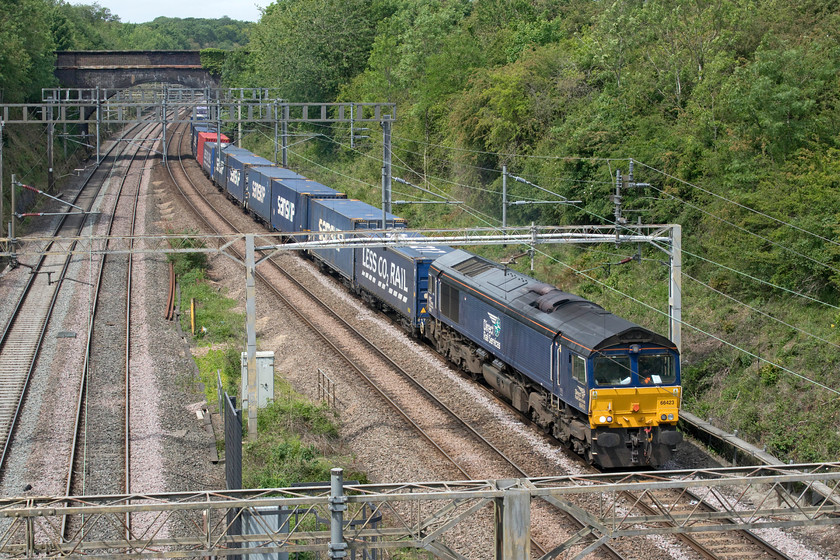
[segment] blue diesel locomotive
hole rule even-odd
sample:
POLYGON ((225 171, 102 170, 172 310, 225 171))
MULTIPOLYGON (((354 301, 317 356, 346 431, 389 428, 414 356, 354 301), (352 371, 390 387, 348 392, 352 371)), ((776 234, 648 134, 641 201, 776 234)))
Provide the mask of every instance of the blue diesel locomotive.
POLYGON ((428 298, 430 318, 423 326, 423 334, 443 355, 477 378, 482 378, 542 428, 592 462, 604 468, 665 464, 682 438, 676 428, 680 398, 679 355, 670 340, 612 314, 593 303, 468 252, 457 249, 435 260, 430 269, 428 298))

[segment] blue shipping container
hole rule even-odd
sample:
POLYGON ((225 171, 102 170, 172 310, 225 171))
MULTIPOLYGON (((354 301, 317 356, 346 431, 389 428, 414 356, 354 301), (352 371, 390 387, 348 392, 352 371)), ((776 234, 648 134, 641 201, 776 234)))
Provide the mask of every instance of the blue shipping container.
POLYGON ((225 189, 237 200, 241 202, 247 207, 246 193, 245 188, 245 171, 248 167, 257 166, 270 166, 273 164, 266 159, 248 152, 247 154, 225 153, 225 164, 227 176, 225 183, 225 189))
POLYGON ((209 174, 213 168, 212 165, 213 159, 216 149, 217 144, 214 142, 204 142, 204 153, 202 161, 202 168, 205 173, 209 174))
POLYGON ((295 233, 308 230, 311 199, 347 198, 344 194, 317 182, 304 179, 273 179, 272 186, 272 208, 271 225, 273 229, 284 232, 295 233))
POLYGON ((213 181, 221 188, 224 189, 227 180, 226 163, 226 158, 227 154, 253 155, 248 149, 238 147, 232 144, 229 144, 221 150, 220 156, 216 159, 214 171, 212 177, 213 181))
POLYGON ((245 196, 248 208, 266 223, 270 223, 271 213, 271 192, 272 184, 271 171, 278 168, 263 166, 246 167, 245 192, 245 196))
POLYGON ((273 166, 269 167, 261 166, 247 168, 246 175, 246 198, 249 202, 248 207, 268 224, 271 224, 274 197, 272 193, 273 181, 278 178, 294 178, 303 179, 303 177, 295 172, 285 168, 273 166))
POLYGON ((204 155, 202 161, 202 167, 206 174, 213 180, 213 174, 218 162, 221 153, 227 145, 226 143, 221 143, 221 151, 219 148, 219 144, 215 142, 205 142, 204 147, 204 155))
MULTIPOLYGON (((370 229, 382 229, 382 210, 357 200, 341 199, 312 199, 309 208, 309 230, 313 232, 335 232, 370 229)), ((348 248, 312 250, 312 255, 323 261, 335 271, 352 281, 354 270, 355 250, 348 248)), ((387 214, 386 219, 386 228, 406 228, 405 220, 392 214, 387 214)), ((345 234, 335 233, 328 233, 309 237, 314 240, 337 241, 343 240, 345 234)))
MULTIPOLYGON (((405 318, 411 327, 416 328, 428 317, 427 299, 429 267, 434 260, 452 251, 452 247, 443 245, 423 246, 415 245, 380 247, 364 247, 356 249, 354 283, 358 287, 370 292, 405 318)), ((370 238, 381 238, 385 240, 402 242, 421 241, 427 238, 419 234, 408 232, 370 233, 370 238)))

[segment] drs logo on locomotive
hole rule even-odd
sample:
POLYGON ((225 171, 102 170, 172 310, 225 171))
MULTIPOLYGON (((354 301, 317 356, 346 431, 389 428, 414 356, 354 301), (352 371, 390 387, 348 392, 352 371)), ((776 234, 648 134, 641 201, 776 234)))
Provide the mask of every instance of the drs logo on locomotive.
POLYGON ((483 321, 483 340, 499 350, 501 347, 501 343, 499 339, 501 332, 501 321, 499 316, 487 312, 487 316, 483 321))

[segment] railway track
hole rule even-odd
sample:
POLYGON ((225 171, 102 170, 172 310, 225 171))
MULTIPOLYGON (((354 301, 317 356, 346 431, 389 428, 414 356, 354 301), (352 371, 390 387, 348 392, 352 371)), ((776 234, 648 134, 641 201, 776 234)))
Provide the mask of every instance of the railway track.
MULTIPOLYGON (((0 449, 0 476, 2 476, 28 386, 37 363, 38 357, 55 303, 71 261, 69 256, 48 255, 40 257, 35 263, 20 263, 31 269, 30 277, 19 298, 0 338, 0 449)), ((96 167, 83 181, 78 191, 69 198, 69 202, 88 211, 92 208, 101 191, 106 172, 103 167, 96 167), (91 184, 98 185, 93 190, 86 187, 91 184)), ((87 215, 79 213, 65 215, 61 217, 52 232, 53 237, 78 237, 88 224, 87 215)), ((106 158, 119 148, 120 142, 114 142, 105 154, 106 158)))
MULTIPOLYGON (((132 259, 130 255, 101 255, 94 282, 94 296, 86 343, 84 363, 76 404, 76 417, 66 489, 67 495, 130 493, 131 476, 130 429, 130 367, 132 259)), ((143 134, 150 139, 126 147, 124 153, 128 161, 118 169, 116 162, 112 167, 108 182, 120 181, 113 191, 113 206, 106 211, 109 216, 104 235, 133 235, 139 197, 142 172, 151 156, 149 142, 154 141, 154 133, 160 125, 147 124, 143 134)), ((74 530, 85 520, 64 518, 62 535, 74 530)), ((104 538, 116 538, 120 528, 101 528, 104 538)), ((123 533, 130 532, 130 519, 126 517, 123 533)))
MULTIPOLYGON (((708 560, 795 560, 766 541, 750 531, 734 529, 722 532, 677 533, 676 538, 701 557, 708 560)), ((627 510, 635 508, 647 515, 669 517, 673 515, 695 512, 705 512, 728 511, 730 508, 725 497, 716 496, 719 507, 710 504, 708 500, 688 490, 677 491, 638 492, 623 492, 618 495, 623 499, 620 506, 627 510)), ((523 422, 540 431, 537 425, 486 386, 480 385, 484 391, 523 422)), ((594 475, 602 472, 590 465, 582 458, 575 455, 582 467, 594 475)), ((545 434, 557 447, 564 444, 547 433, 545 434)), ((727 524, 738 524, 733 518, 721 520, 727 524)), ((676 523, 663 523, 663 527, 676 527, 676 523)))
MULTIPOLYGON (((324 324, 315 324, 300 309, 301 305, 292 301, 263 273, 256 273, 269 289, 338 355, 376 393, 450 464, 462 477, 478 479, 479 473, 470 470, 468 463, 475 461, 476 452, 488 455, 499 478, 514 477, 529 477, 528 473, 480 432, 449 407, 386 353, 338 314, 300 281, 274 261, 270 260, 274 273, 281 275, 311 301, 317 302, 321 310, 330 315, 340 328, 350 332, 363 346, 367 353, 375 355, 382 365, 366 363, 363 368, 360 364, 370 360, 361 360, 325 333, 324 324), (393 388, 395 378, 400 380, 401 387, 393 388), (452 445, 453 434, 457 434, 458 444, 452 445), (437 443, 444 439, 450 440, 449 445, 437 443)), ((190 178, 178 152, 179 169, 171 173, 175 185, 179 184, 176 174, 193 184, 193 191, 199 195, 198 199, 182 190, 182 195, 197 216, 215 233, 233 233, 238 229, 215 209, 190 178), (222 232, 207 219, 211 212, 223 221, 228 230, 222 232)), ((569 532, 575 532, 584 525, 564 511, 562 515, 570 525, 569 532)), ((610 558, 623 558, 608 545, 603 545, 603 553, 610 558)), ((532 548, 542 554, 549 550, 547 546, 533 540, 532 548)))
MULTIPOLYGON (((724 532, 702 532, 677 534, 678 538, 703 558, 710 560, 794 560, 750 531, 740 530, 733 530, 724 532)), ((729 507, 726 499, 718 499, 719 507, 714 507, 704 498, 688 490, 679 492, 669 491, 622 492, 627 503, 648 515, 663 515, 667 517, 678 514, 688 514, 694 512, 701 512, 727 511, 729 507)), ((735 526, 735 521, 730 518, 722 521, 735 526)), ((677 523, 666 523, 665 526, 675 527, 677 523)))

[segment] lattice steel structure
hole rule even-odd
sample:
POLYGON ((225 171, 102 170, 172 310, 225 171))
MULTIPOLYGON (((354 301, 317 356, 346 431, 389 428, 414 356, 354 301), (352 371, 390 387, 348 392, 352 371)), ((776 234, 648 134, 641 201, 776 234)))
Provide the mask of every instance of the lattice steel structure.
POLYGON ((529 558, 528 545, 508 546, 512 543, 529 543, 530 523, 521 523, 535 501, 544 500, 577 518, 585 528, 566 533, 564 540, 543 558, 581 558, 602 544, 619 537, 832 525, 840 524, 837 489, 840 484, 840 463, 621 474, 604 474, 524 479, 358 485, 326 486, 254 490, 111 496, 9 498, 0 500, 0 555, 12 558, 161 558, 244 555, 240 545, 249 543, 248 553, 353 551, 410 548, 426 549, 441 558, 462 559, 451 531, 465 523, 495 530, 497 559, 529 558), (718 507, 712 513, 660 502, 658 515, 639 514, 619 495, 628 491, 641 500, 653 492, 692 490, 718 507), (231 520, 262 507, 281 508, 289 513, 291 522, 279 530, 247 535, 228 535, 231 520), (128 513, 132 518, 130 537, 123 540, 100 541, 94 536, 99 526, 123 526, 128 513), (85 516, 81 531, 65 540, 58 533, 63 516, 85 516), (333 520, 328 531, 311 523, 314 515, 333 520), (811 492, 818 483, 828 496, 815 501, 811 492), (368 516, 377 518, 377 529, 365 522, 368 516), (515 520, 504 512, 520 511, 515 520), (580 500, 587 495, 599 497, 595 500, 580 500))
MULTIPOLYGON (((2 222, 3 173, 2 162, 3 127, 12 124, 34 124, 47 126, 48 182, 52 186, 53 157, 51 152, 55 125, 76 125, 86 132, 88 125, 96 125, 95 142, 96 164, 101 163, 101 125, 122 125, 135 122, 156 122, 164 125, 196 121, 191 111, 200 104, 206 108, 205 122, 221 130, 223 124, 236 124, 239 128, 238 138, 241 143, 243 123, 273 124, 275 134, 275 161, 281 145, 283 167, 288 165, 288 124, 293 123, 348 123, 352 134, 354 124, 377 122, 383 126, 383 215, 390 210, 391 192, 390 129, 396 118, 396 105, 392 103, 291 103, 275 98, 276 91, 271 88, 194 89, 164 86, 160 88, 145 88, 134 90, 99 88, 47 88, 42 90, 42 103, 0 104, 0 231, 6 231, 2 222)), ((163 160, 168 158, 166 126, 162 126, 163 160)))
MULTIPOLYGON (((145 120, 157 122, 175 123, 190 122, 195 120, 185 111, 196 107, 197 101, 170 100, 165 96, 159 99, 117 100, 108 99, 78 100, 56 102, 20 104, 0 104, 0 120, 6 124, 123 124, 145 120)), ((322 123, 378 122, 388 119, 393 121, 396 117, 396 106, 392 103, 292 103, 267 99, 253 100, 231 99, 221 99, 207 103, 208 121, 227 123, 272 123, 279 121, 290 123, 317 122, 322 123)))
MULTIPOLYGON (((353 230, 292 234, 279 232, 255 234, 257 250, 265 252, 295 251, 320 248, 334 248, 431 245, 446 244, 459 246, 517 244, 529 245, 546 244, 650 243, 660 247, 671 244, 671 231, 679 225, 600 226, 530 226, 508 227, 504 234, 497 228, 431 229, 413 229, 387 230, 384 237, 371 237, 372 230, 353 230), (409 234, 420 233, 426 238, 421 240, 409 234)), ((223 252, 234 243, 243 242, 247 235, 238 233, 225 235, 177 234, 144 236, 30 237, 12 239, 0 236, 0 257, 18 257, 48 254, 109 254, 161 252, 165 253, 194 252, 216 253, 223 252)))

